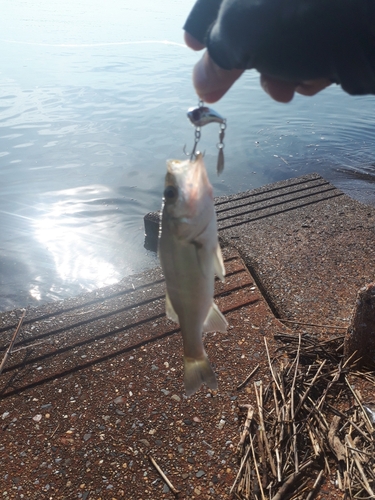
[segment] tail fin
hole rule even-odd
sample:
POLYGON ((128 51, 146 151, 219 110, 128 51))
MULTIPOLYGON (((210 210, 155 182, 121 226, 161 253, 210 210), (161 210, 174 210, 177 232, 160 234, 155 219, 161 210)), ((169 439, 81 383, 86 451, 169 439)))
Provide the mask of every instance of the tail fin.
POLYGON ((184 383, 187 396, 192 396, 201 386, 204 382, 209 388, 213 389, 217 389, 217 382, 215 374, 212 368, 206 355, 200 359, 196 359, 192 358, 184 357, 184 383))

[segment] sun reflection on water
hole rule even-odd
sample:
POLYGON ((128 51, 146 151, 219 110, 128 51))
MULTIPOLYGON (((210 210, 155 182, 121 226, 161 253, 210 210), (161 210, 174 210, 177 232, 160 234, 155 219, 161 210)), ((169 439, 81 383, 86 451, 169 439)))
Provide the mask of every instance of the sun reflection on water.
MULTIPOLYGON (((81 284, 84 291, 116 283, 120 280, 120 276, 114 265, 110 261, 112 243, 108 233, 113 225, 111 211, 107 213, 102 203, 98 202, 99 210, 95 211, 95 202, 109 196, 109 188, 102 186, 91 186, 61 191, 52 194, 56 201, 40 206, 42 214, 35 222, 36 239, 51 253, 58 276, 65 282, 76 282, 81 284), (88 215, 88 202, 90 206, 91 215, 88 215)), ((38 290, 29 291, 35 298, 38 290)))

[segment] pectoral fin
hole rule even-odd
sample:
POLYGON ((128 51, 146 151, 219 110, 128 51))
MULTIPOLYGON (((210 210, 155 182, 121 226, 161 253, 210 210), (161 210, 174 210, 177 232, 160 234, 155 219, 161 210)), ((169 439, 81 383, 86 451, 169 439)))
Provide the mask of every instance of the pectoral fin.
POLYGON ((214 302, 212 305, 207 316, 203 325, 203 332, 226 332, 228 324, 225 318, 222 314, 214 302))
POLYGON ((168 292, 166 292, 165 300, 166 304, 166 314, 167 318, 177 323, 179 323, 179 319, 178 316, 173 307, 169 297, 168 292))
POLYGON ((225 271, 225 269, 222 255, 219 243, 218 242, 214 255, 214 265, 215 273, 222 282, 224 281, 225 271))
POLYGON ((195 240, 194 239, 191 243, 195 248, 196 252, 197 262, 200 270, 203 276, 206 278, 206 270, 204 264, 206 258, 207 252, 206 254, 206 249, 199 241, 195 240))

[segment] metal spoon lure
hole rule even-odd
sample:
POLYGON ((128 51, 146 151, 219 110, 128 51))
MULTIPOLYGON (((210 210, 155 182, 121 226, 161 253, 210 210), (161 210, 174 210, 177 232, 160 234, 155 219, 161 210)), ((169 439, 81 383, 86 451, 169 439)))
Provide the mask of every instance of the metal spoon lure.
POLYGON ((191 153, 187 153, 184 146, 184 153, 192 160, 199 153, 196 149, 201 136, 201 127, 214 122, 220 124, 219 141, 217 147, 219 150, 217 165, 217 174, 220 175, 224 169, 224 155, 223 151, 224 147, 224 138, 226 126, 226 119, 214 110, 213 109, 203 105, 203 101, 199 101, 198 106, 189 108, 187 114, 188 118, 195 128, 195 141, 193 149, 191 153))

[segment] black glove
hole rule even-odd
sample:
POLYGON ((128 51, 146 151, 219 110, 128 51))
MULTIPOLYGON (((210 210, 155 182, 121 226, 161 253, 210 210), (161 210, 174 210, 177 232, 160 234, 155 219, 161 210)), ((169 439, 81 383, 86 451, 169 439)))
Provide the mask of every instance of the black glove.
POLYGON ((185 30, 206 46, 211 57, 216 64, 224 69, 256 69, 262 74, 297 84, 310 80, 325 78, 341 85, 344 90, 350 94, 375 94, 375 0, 198 0, 184 25, 185 30))

